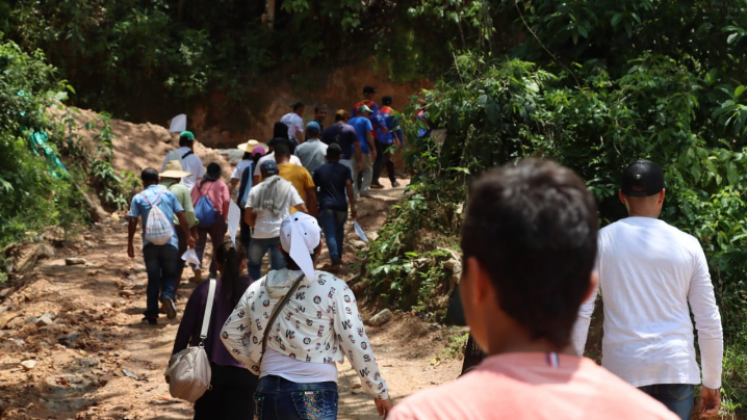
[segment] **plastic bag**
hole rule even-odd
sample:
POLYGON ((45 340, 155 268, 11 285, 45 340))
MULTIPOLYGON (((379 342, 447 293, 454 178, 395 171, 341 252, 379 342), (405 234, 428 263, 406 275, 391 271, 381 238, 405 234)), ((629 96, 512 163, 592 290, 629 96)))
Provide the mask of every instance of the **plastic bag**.
POLYGON ((188 263, 194 263, 198 269, 201 265, 196 252, 195 249, 188 249, 182 256, 181 258, 188 263))

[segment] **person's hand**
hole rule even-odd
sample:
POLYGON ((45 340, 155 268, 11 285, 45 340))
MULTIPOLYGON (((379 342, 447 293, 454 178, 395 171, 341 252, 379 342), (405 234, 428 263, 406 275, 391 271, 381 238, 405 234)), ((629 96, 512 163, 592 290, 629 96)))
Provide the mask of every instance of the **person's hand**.
POLYGON ((701 388, 699 406, 699 418, 707 418, 717 416, 719 412, 721 401, 721 395, 719 389, 713 389, 702 386, 701 388))
POLYGON ((377 408, 379 416, 386 418, 386 417, 393 407, 393 403, 390 397, 386 400, 375 398, 375 404, 377 408))
POLYGON ((186 239, 188 247, 188 248, 192 249, 195 248, 196 242, 196 241, 194 237, 195 236, 189 235, 186 239))
POLYGON ((128 248, 127 253, 129 257, 130 258, 134 258, 135 256, 133 243, 131 242, 128 243, 128 248))
POLYGON ((377 152, 375 150, 371 150, 370 154, 372 161, 375 161, 377 158, 377 152))
POLYGON ((355 206, 351 207, 351 215, 352 219, 357 219, 357 211, 355 207, 353 207, 355 206))
MULTIPOLYGON (((358 173, 362 171, 362 164, 361 162, 357 162, 356 165, 356 173, 358 173)), ((747 244, 747 239, 746 242, 747 244)))

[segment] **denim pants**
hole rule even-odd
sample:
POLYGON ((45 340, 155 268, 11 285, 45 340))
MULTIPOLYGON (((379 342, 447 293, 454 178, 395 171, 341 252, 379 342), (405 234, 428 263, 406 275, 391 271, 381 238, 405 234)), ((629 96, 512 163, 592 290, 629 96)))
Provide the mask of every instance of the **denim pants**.
POLYGON ((281 269, 285 267, 285 260, 279 249, 280 241, 279 237, 273 238, 251 238, 250 245, 248 251, 248 269, 250 277, 254 280, 261 278, 261 264, 265 254, 269 251, 271 269, 276 270, 281 269))
POLYGON ((694 385, 686 384, 657 384, 648 386, 640 387, 639 389, 663 404, 683 420, 689 420, 694 404, 694 385))
POLYGON ((348 211, 339 211, 328 209, 320 210, 317 217, 319 225, 324 233, 328 248, 331 261, 335 265, 340 264, 342 258, 344 234, 344 227, 347 220, 348 211))
POLYGON ((177 279, 177 261, 179 257, 177 248, 169 244, 161 245, 147 244, 143 249, 144 260, 148 277, 147 292, 147 308, 144 314, 147 317, 157 317, 159 313, 159 291, 161 298, 169 298, 174 299, 177 279))
MULTIPOLYGON (((371 155, 366 153, 361 153, 361 171, 357 174, 353 171, 354 184, 360 182, 358 189, 361 196, 368 193, 372 182, 373 170, 371 155)), ((352 160, 353 168, 358 165, 354 156, 352 160)))
POLYGON ((336 420, 338 411, 338 399, 337 384, 333 382, 313 383, 301 384, 292 382, 276 376, 267 376, 260 379, 257 390, 254 395, 255 407, 255 420, 336 420))
POLYGON ((216 213, 216 221, 207 227, 197 227, 198 234, 195 249, 197 256, 201 263, 201 267, 205 268, 202 264, 204 252, 206 248, 208 235, 209 235, 213 246, 213 256, 209 268, 209 273, 213 275, 217 274, 217 270, 214 257, 216 248, 223 242, 227 231, 227 225, 221 215, 216 213))

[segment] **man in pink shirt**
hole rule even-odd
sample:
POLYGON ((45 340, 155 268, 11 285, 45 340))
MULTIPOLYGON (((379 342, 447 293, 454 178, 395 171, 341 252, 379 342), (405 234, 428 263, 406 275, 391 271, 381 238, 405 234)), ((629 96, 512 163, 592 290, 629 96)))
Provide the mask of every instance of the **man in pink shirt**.
POLYGON ((570 345, 571 335, 579 306, 594 288, 597 280, 592 271, 597 250, 597 219, 595 201, 579 177, 569 170, 553 162, 527 160, 486 173, 472 185, 462 236, 463 270, 460 289, 466 319, 474 340, 488 356, 478 367, 454 382, 415 394, 396 406, 388 420, 457 420, 528 419, 539 420, 578 419, 632 420, 677 420, 676 416, 658 402, 587 359, 576 356, 570 345))

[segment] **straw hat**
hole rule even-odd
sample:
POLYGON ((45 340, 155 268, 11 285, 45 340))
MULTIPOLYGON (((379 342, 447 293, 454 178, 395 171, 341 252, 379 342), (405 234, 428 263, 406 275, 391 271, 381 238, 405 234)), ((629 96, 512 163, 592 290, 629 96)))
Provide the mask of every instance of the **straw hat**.
POLYGON ((270 149, 269 148, 267 144, 258 141, 253 139, 252 139, 246 142, 241 144, 237 146, 238 149, 245 152, 249 151, 250 153, 255 147, 259 146, 263 147, 266 151, 270 149))
POLYGON ((164 172, 159 174, 160 177, 164 178, 179 179, 193 175, 189 172, 183 171, 181 163, 177 160, 171 160, 166 162, 165 168, 164 172))

